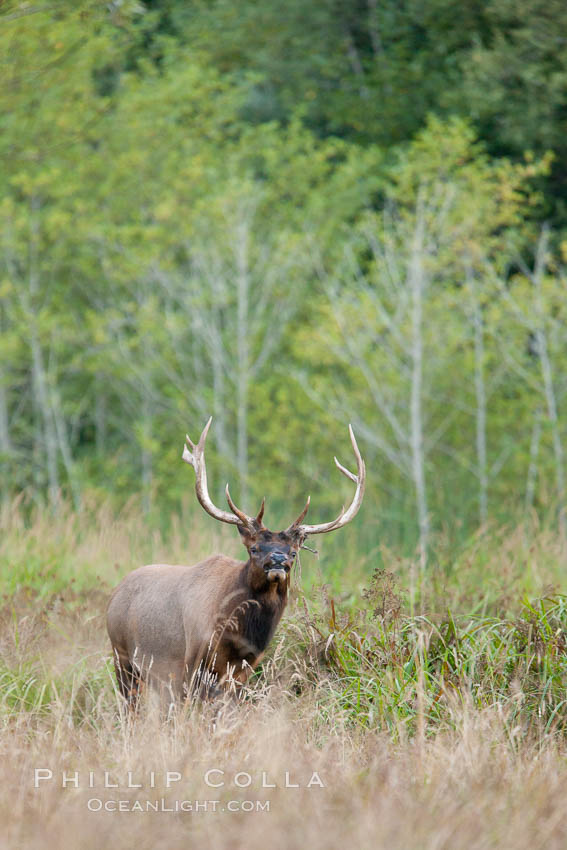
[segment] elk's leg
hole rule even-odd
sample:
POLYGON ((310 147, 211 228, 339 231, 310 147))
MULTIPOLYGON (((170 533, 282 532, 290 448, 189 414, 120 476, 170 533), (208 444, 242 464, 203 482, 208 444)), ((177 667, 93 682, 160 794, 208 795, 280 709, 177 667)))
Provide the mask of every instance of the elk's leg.
POLYGON ((179 706, 183 701, 185 695, 184 680, 184 667, 183 663, 176 663, 170 660, 168 662, 162 663, 156 662, 152 667, 149 682, 154 690, 157 690, 160 696, 160 703, 162 711, 167 716, 168 716, 172 706, 179 706))
POLYGON ((114 663, 119 690, 126 701, 130 709, 136 710, 142 683, 140 678, 127 657, 121 657, 115 649, 114 654, 114 663))
POLYGON ((186 663, 185 668, 183 682, 183 700, 190 702, 197 697, 205 700, 210 697, 211 693, 215 688, 216 678, 202 661, 197 665, 186 663))
POLYGON ((238 702, 244 686, 256 667, 260 662, 264 654, 243 637, 239 635, 231 635, 220 649, 217 659, 217 693, 228 693, 233 695, 238 702))

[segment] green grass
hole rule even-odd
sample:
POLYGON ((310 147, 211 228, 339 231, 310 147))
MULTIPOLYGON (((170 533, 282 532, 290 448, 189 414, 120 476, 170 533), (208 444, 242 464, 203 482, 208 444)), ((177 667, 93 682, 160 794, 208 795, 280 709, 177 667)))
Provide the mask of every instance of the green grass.
POLYGON ((384 610, 381 586, 385 583, 392 604, 391 575, 377 573, 369 595, 375 597, 364 604, 342 612, 331 600, 322 606, 306 605, 287 624, 292 661, 303 669, 305 681, 315 687, 323 715, 340 713, 346 722, 368 728, 386 729, 397 736, 402 728, 411 736, 422 727, 428 735, 453 726, 456 708, 465 704, 477 709, 500 706, 522 734, 554 732, 564 734, 567 730, 567 654, 564 647, 567 628, 567 597, 558 595, 530 601, 524 598, 516 615, 506 618, 446 614, 432 618, 426 615, 408 616, 401 605, 384 610))

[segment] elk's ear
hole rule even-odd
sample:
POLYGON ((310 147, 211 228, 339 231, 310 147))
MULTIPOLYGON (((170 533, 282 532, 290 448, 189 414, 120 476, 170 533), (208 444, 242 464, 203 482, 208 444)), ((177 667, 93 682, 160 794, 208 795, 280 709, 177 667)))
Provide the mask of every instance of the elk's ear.
POLYGON ((306 539, 306 535, 301 533, 299 530, 294 530, 291 535, 292 539, 292 545, 296 546, 298 549, 302 546, 306 539))
POLYGON ((238 523, 237 528, 241 537, 242 542, 247 549, 255 543, 258 536, 248 528, 242 524, 238 523))

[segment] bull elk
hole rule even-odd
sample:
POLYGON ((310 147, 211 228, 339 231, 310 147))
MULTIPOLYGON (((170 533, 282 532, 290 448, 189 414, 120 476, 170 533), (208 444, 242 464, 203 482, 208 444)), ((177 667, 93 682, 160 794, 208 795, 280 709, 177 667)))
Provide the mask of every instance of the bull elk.
POLYGON ((349 523, 357 513, 363 499, 366 469, 350 425, 349 432, 357 464, 356 476, 334 459, 338 469, 357 486, 352 503, 332 521, 313 525, 303 524, 311 501, 309 497, 298 518, 282 532, 271 532, 263 524, 264 500, 256 516, 248 516, 235 505, 226 486, 226 496, 230 512, 216 508, 208 493, 205 459, 205 443, 212 417, 208 421, 196 446, 187 436, 182 458, 195 469, 197 499, 210 517, 236 526, 249 556, 244 562, 219 554, 214 555, 192 566, 168 565, 146 565, 128 574, 112 593, 107 612, 107 627, 112 645, 119 689, 132 708, 136 706, 140 685, 145 682, 177 700, 196 692, 211 695, 231 682, 244 683, 260 660, 277 627, 287 602, 290 573, 299 549, 309 536, 334 531, 349 523))

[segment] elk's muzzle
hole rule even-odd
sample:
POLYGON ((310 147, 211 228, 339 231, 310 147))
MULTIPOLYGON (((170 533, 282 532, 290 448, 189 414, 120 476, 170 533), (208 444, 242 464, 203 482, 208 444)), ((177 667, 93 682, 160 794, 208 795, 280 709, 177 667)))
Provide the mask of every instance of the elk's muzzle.
POLYGON ((278 551, 271 553, 269 564, 266 567, 267 576, 269 580, 285 581, 289 570, 289 564, 286 568, 286 562, 288 561, 288 557, 285 553, 277 552, 278 551))
POLYGON ((270 581, 284 582, 287 577, 287 573, 284 569, 280 567, 281 568, 270 568, 267 572, 267 576, 270 581))

